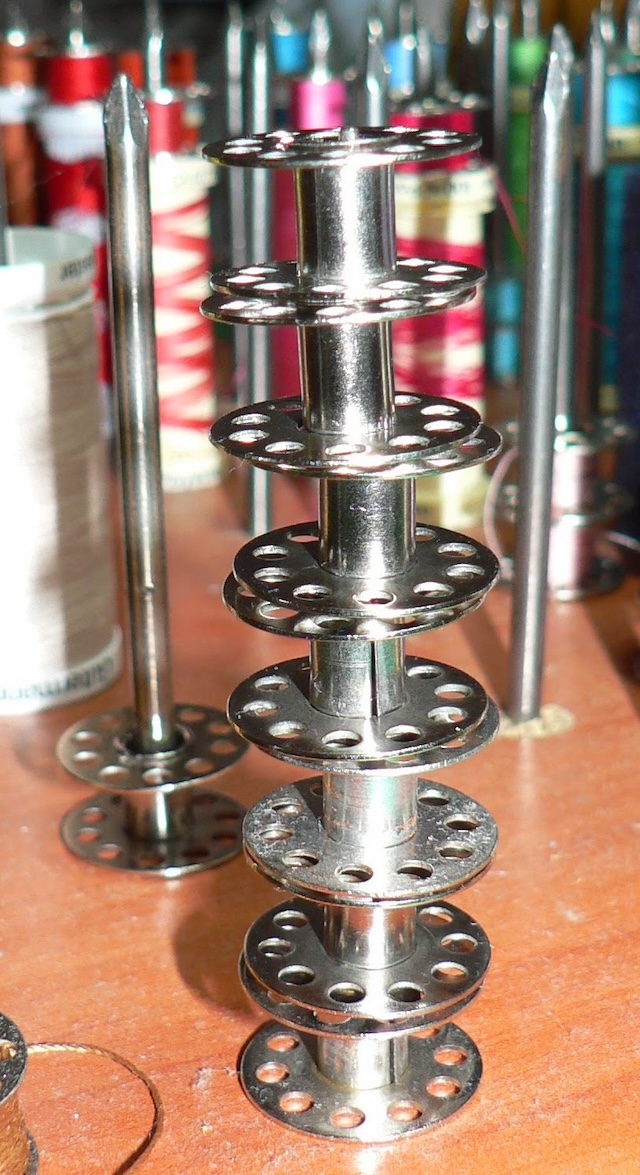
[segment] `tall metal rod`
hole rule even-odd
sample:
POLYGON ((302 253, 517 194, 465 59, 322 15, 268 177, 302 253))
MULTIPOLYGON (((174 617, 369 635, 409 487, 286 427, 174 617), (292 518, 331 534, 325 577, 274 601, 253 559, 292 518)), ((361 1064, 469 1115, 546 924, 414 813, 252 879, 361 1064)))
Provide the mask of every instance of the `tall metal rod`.
POLYGON ((144 6, 145 26, 145 84, 149 94, 155 94, 165 86, 164 43, 164 29, 159 0, 145 0, 144 6))
MULTIPOLYGON (((227 132, 230 136, 239 137, 246 132, 246 107, 244 87, 244 73, 246 61, 246 33, 243 12, 240 4, 234 3, 228 7, 228 20, 225 39, 226 85, 226 112, 227 132)), ((228 182, 229 220, 231 232, 231 264, 235 269, 247 263, 247 192, 248 176, 244 168, 229 169, 228 182)), ((244 326, 238 325, 233 328, 235 398, 238 404, 245 404, 247 400, 247 357, 249 329, 244 326)))
MULTIPOLYGON (((247 106, 247 131, 251 134, 259 134, 271 130, 270 90, 270 53, 265 19, 256 19, 252 53, 249 65, 249 90, 247 106)), ((269 170, 258 168, 250 171, 247 177, 248 190, 246 231, 249 260, 253 262, 263 262, 270 256, 271 196, 271 176, 269 170)), ((270 399, 270 377, 271 355, 270 330, 265 326, 257 326, 248 331, 247 350, 247 382, 248 402, 253 404, 270 399)), ((247 470, 248 530, 252 537, 270 529, 270 473, 251 465, 247 470)))
POLYGON ((118 408, 123 518, 128 589, 130 634, 137 730, 135 736, 137 752, 150 753, 173 748, 177 742, 174 722, 164 524, 162 504, 149 178, 148 119, 141 99, 127 76, 120 75, 113 84, 105 108, 106 171, 111 275, 111 299, 114 345, 114 378, 118 408))
POLYGON ((600 16, 593 13, 589 41, 585 59, 583 105, 583 147, 580 167, 578 229, 578 288, 575 368, 575 397, 574 408, 577 424, 588 429, 598 417, 601 374, 601 336, 597 324, 601 321, 603 304, 604 232, 605 203, 607 46, 604 39, 600 16))
MULTIPOLYGON (((492 48, 492 155, 500 177, 505 181, 507 158, 507 137, 509 110, 509 55, 511 35, 512 0, 496 0, 492 20, 493 41, 492 48)), ((503 218, 494 214, 492 221, 491 256, 494 269, 499 272, 505 268, 505 231, 503 218)))
POLYGON ((564 192, 571 175, 571 76, 573 56, 568 36, 561 27, 555 26, 550 52, 532 90, 529 199, 529 221, 523 328, 522 404, 519 431, 519 485, 511 641, 509 713, 515 723, 538 717, 540 707, 547 591, 547 576, 555 428, 556 386, 559 327, 562 218, 565 202, 564 192))
POLYGON ((369 9, 366 20, 364 61, 361 90, 358 95, 358 121, 361 126, 385 126, 388 121, 388 87, 389 71, 384 54, 384 25, 378 8, 373 6, 369 9))

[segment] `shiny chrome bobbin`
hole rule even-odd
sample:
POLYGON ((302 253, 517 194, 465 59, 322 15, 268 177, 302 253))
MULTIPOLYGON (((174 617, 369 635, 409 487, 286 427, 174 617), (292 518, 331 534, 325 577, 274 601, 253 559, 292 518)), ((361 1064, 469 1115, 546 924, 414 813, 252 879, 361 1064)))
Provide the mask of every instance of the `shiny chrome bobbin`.
POLYGON ((497 578, 497 562, 481 544, 449 531, 415 525, 415 478, 482 461, 499 450, 500 438, 470 408, 442 398, 394 393, 390 324, 399 317, 438 312, 472 298, 482 274, 470 267, 396 256, 393 185, 395 163, 438 159, 476 147, 476 138, 444 133, 349 128, 335 131, 254 136, 205 148, 214 162, 294 169, 299 261, 274 265, 263 261, 215 277, 203 313, 224 321, 298 326, 303 396, 235 410, 214 424, 212 440, 256 466, 319 479, 319 521, 271 531, 241 548, 224 590, 225 602, 241 619, 268 632, 309 638, 309 657, 269 666, 238 685, 229 699, 228 713, 235 730, 265 751, 314 774, 259 801, 244 821, 245 852, 256 869, 292 896, 250 927, 241 962, 241 978, 249 995, 274 1018, 249 1042, 240 1064, 246 1094, 264 1113, 297 1130, 329 1138, 382 1142, 435 1125, 466 1103, 478 1084, 482 1065, 475 1044, 448 1020, 470 1002, 483 984, 490 947, 482 928, 445 899, 483 875, 496 851, 496 829, 489 812, 457 791, 418 777, 466 758, 489 742, 497 730, 497 710, 475 679, 439 662, 405 653, 405 636, 433 630, 477 608, 497 578))
POLYGON ((171 877, 208 868, 227 860, 239 851, 243 809, 234 801, 203 788, 220 772, 235 762, 246 749, 221 712, 200 705, 174 705, 160 453, 153 298, 147 118, 133 84, 122 75, 115 82, 106 105, 105 118, 115 375, 119 424, 118 433, 134 708, 87 717, 67 730, 58 742, 58 757, 70 773, 102 790, 77 806, 63 819, 63 842, 77 856, 103 866, 171 877))
POLYGON ((137 724, 134 712, 127 708, 89 717, 69 728, 59 740, 57 751, 61 763, 72 774, 101 790, 73 808, 62 821, 61 834, 67 848, 83 860, 117 869, 174 877, 216 866, 235 855, 241 847, 241 827, 244 810, 235 800, 207 789, 215 776, 238 760, 246 748, 221 712, 202 706, 177 705, 171 738, 164 750, 143 751, 136 739, 137 724))

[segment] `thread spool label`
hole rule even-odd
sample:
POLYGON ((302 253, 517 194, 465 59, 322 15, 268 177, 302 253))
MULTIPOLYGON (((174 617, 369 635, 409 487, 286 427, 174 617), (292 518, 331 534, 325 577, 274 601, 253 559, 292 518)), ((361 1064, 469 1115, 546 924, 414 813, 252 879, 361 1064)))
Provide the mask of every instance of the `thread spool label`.
POLYGON ((108 647, 91 659, 41 680, 31 680, 15 681, 0 685, 0 715, 10 715, 34 713, 89 697, 107 688, 120 675, 122 667, 122 633, 117 629, 108 647))

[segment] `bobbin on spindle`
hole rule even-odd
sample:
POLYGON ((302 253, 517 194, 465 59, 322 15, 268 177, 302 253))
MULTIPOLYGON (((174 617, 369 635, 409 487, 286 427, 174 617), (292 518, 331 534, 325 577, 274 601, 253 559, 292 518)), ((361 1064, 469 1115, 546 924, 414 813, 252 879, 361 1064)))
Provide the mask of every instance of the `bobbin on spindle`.
POLYGON ((39 1164, 37 1146, 31 1134, 27 1131, 19 1104, 18 1091, 26 1072, 28 1047, 16 1024, 0 1013, 0 1163, 8 1175, 37 1175, 39 1164))
POLYGON ((245 748, 221 712, 201 705, 173 705, 164 528, 161 487, 151 251, 147 121, 142 102, 128 79, 122 76, 114 84, 105 111, 115 369, 119 419, 120 460, 135 708, 90 717, 67 730, 58 744, 58 755, 69 772, 101 789, 101 793, 74 808, 63 821, 62 834, 67 847, 81 858, 116 868, 172 876, 214 866, 239 852, 242 808, 232 800, 202 788, 216 775, 239 759, 245 748))
POLYGON ((477 608, 497 577, 497 562, 489 551, 460 534, 415 525, 415 477, 482 461, 499 451, 499 439, 472 408, 443 398, 394 393, 390 322, 404 316, 434 312, 470 300, 483 273, 470 266, 396 258, 392 177, 395 163, 433 161, 476 146, 476 137, 433 131, 350 129, 251 136, 205 148, 205 155, 219 164, 290 168, 295 172, 298 263, 258 264, 215 277, 203 312, 222 321, 296 324, 299 329, 303 398, 258 404, 227 414, 211 430, 214 442, 260 466, 319 478, 320 521, 274 530, 242 547, 224 591, 230 609, 263 631, 310 638, 310 657, 272 665, 239 684, 229 699, 228 713, 236 729, 270 755, 317 773, 277 791, 255 805, 245 820, 245 851, 256 870, 295 896, 260 917, 247 934, 240 974, 248 994, 273 1017, 248 1043, 240 1063, 243 1089, 258 1108, 283 1124, 312 1135, 361 1142, 384 1142, 438 1124, 467 1102, 480 1081, 481 1057, 470 1038, 447 1020, 477 994, 489 963, 490 945, 479 924, 445 900, 488 868, 496 845, 495 823, 483 807, 454 790, 413 777, 466 758, 490 741, 497 728, 497 711, 477 681, 441 663, 405 654, 402 636, 435 628, 477 608))

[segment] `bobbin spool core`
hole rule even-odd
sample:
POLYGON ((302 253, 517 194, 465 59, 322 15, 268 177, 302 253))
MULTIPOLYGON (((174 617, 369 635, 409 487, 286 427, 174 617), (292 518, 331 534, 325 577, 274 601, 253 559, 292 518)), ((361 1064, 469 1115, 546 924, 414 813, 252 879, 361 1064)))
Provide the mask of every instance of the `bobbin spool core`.
MULTIPOLYGON (((8 1018, 0 1013, 0 1115, 9 1102, 15 1097, 26 1073, 27 1059, 27 1045, 17 1026, 8 1018)), ((29 1132, 25 1132, 26 1136, 27 1165, 19 1175, 37 1175, 39 1167, 39 1157, 35 1141, 29 1132)), ((2 1137, 8 1141, 8 1137, 5 1133, 2 1137)))

